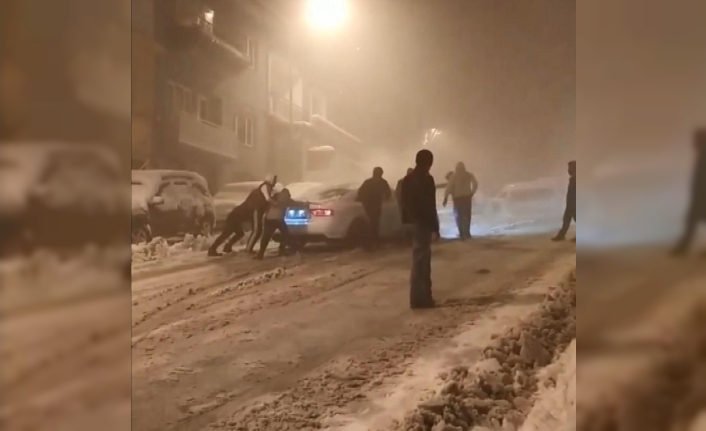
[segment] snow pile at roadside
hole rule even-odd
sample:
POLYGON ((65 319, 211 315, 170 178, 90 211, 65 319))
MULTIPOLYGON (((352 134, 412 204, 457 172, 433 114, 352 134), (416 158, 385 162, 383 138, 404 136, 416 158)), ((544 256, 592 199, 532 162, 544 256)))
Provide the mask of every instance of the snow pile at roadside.
POLYGON ((202 236, 195 237, 191 234, 187 234, 182 241, 170 245, 166 239, 161 237, 156 237, 148 243, 136 244, 132 244, 132 258, 133 262, 142 262, 160 260, 168 257, 188 253, 207 251, 212 239, 202 236))
POLYGON ((538 373, 539 389, 535 403, 520 431, 567 431, 576 429, 576 340, 574 340, 562 354, 558 360, 538 373))
POLYGON ((519 326, 510 330, 482 353, 481 360, 472 367, 457 367, 441 376, 445 381, 444 387, 436 396, 419 404, 418 408, 396 428, 406 431, 433 431, 492 430, 515 431, 531 410, 544 370, 576 337, 576 307, 575 274, 568 282, 554 289, 545 297, 541 311, 519 326))

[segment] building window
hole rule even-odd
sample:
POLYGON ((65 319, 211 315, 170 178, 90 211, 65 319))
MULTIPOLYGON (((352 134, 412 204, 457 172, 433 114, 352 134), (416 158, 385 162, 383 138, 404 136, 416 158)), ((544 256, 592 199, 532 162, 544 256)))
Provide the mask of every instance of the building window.
POLYGON ((246 114, 239 117, 237 122, 238 132, 238 141, 244 145, 250 147, 255 146, 255 123, 254 118, 250 115, 246 114))
POLYGON ((184 113, 195 115, 197 114, 196 103, 196 98, 194 92, 190 89, 180 84, 173 82, 169 82, 168 85, 169 94, 168 99, 168 105, 170 112, 175 114, 184 113))
POLYGON ((223 122, 222 106, 223 104, 221 98, 214 96, 209 97, 203 96, 199 96, 198 99, 199 103, 198 104, 199 118, 203 121, 218 126, 222 126, 223 122))

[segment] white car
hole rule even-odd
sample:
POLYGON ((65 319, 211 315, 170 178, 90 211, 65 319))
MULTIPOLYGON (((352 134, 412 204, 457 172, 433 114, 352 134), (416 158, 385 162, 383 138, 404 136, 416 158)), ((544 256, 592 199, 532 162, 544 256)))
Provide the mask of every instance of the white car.
MULTIPOLYGON (((364 238, 369 230, 369 221, 361 204, 355 200, 359 186, 353 184, 331 185, 320 184, 301 193, 291 193, 294 200, 307 203, 300 206, 287 209, 285 220, 293 237, 303 244, 311 242, 337 242, 342 241, 352 244, 356 244, 364 238)), ((399 210, 394 194, 383 206, 380 229, 380 237, 385 238, 393 238, 402 234, 402 224, 399 210)))

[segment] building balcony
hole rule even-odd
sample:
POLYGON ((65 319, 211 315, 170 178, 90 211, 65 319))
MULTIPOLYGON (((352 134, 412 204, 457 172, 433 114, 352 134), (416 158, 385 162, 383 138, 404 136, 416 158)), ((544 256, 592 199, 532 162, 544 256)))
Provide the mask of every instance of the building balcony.
POLYGON ((180 143, 187 145, 212 153, 232 159, 238 159, 238 141, 236 132, 227 128, 213 124, 208 123, 200 119, 195 116, 184 113, 180 113, 176 119, 177 124, 176 126, 177 138, 180 143))
POLYGON ((270 113, 286 121, 292 120, 292 122, 304 121, 308 119, 305 115, 304 109, 296 104, 292 104, 288 99, 283 97, 277 98, 270 96, 270 113))
POLYGON ((167 8, 161 14, 157 14, 155 22, 155 31, 158 42, 170 50, 196 53, 201 58, 211 61, 215 64, 222 64, 229 71, 243 70, 250 66, 250 58, 235 47, 215 35, 213 28, 213 12, 204 8, 171 9, 167 8))

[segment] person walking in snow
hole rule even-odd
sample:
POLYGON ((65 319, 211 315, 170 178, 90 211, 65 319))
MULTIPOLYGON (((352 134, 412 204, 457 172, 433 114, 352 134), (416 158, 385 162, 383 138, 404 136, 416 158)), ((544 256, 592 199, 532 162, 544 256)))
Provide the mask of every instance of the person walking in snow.
POLYGON ((458 229, 461 240, 463 240, 471 238, 472 199, 478 188, 478 183, 474 175, 467 171, 463 162, 458 162, 454 173, 447 180, 447 185, 443 202, 444 207, 448 201, 448 197, 452 195, 458 229))
POLYGON ((253 254, 255 245, 262 235, 264 227, 264 216, 272 200, 273 191, 277 183, 277 175, 268 175, 263 183, 260 184, 256 189, 252 190, 244 202, 253 208, 252 219, 252 230, 247 243, 246 252, 253 254))
POLYGON ((418 152, 416 156, 416 166, 412 173, 406 176, 403 180, 401 191, 403 211, 403 223, 412 225, 413 238, 412 263, 410 278, 410 308, 430 308, 435 306, 432 294, 431 263, 431 243, 439 239, 439 222, 436 207, 436 188, 434 179, 429 172, 433 162, 433 154, 427 149, 418 152))

